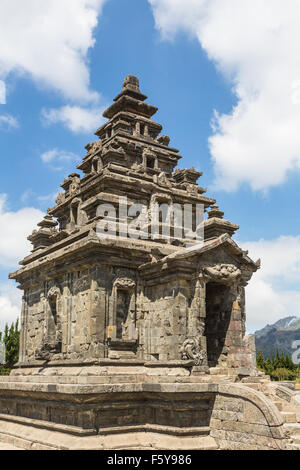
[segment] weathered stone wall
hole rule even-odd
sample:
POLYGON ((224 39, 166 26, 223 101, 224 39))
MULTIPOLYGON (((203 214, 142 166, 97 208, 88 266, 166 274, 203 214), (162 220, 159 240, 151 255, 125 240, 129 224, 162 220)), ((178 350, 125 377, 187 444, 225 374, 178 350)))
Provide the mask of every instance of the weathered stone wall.
MULTIPOLYGON (((0 421, 16 417, 21 424, 23 418, 31 419, 30 426, 52 429, 51 425, 67 425, 76 427, 65 431, 72 434, 80 434, 84 430, 90 434, 107 435, 119 434, 119 447, 126 432, 159 432, 162 440, 171 435, 196 437, 209 434, 220 449, 245 450, 274 450, 286 448, 287 442, 282 419, 275 405, 263 394, 243 385, 215 383, 165 383, 163 376, 154 383, 126 383, 110 382, 110 377, 106 376, 106 383, 100 383, 99 378, 90 376, 89 381, 79 384, 76 376, 64 376, 61 384, 48 382, 50 377, 44 376, 44 380, 37 383, 35 377, 22 382, 22 376, 6 378, 0 379, 0 421)), ((181 444, 179 439, 178 443, 179 449, 181 444)))
MULTIPOLYGON (((80 403, 76 403, 71 397, 49 392, 45 394, 38 393, 30 394, 19 393, 13 397, 0 395, 0 414, 4 414, 40 420, 60 424, 64 424, 86 429, 96 430, 100 432, 112 428, 119 428, 120 432, 126 426, 156 425, 167 427, 190 428, 197 434, 197 428, 209 426, 213 397, 212 393, 202 394, 197 400, 193 397, 186 397, 182 395, 135 393, 131 385, 124 385, 124 390, 128 389, 128 393, 103 394, 91 395, 85 398, 81 397, 80 403)), ((78 394, 81 388, 77 385, 78 394)), ((114 389, 122 388, 116 385, 114 389)))
POLYGON ((98 356, 103 358, 105 298, 105 286, 101 288, 101 282, 94 281, 96 276, 95 269, 85 269, 81 271, 72 272, 54 281, 44 282, 34 288, 27 291, 25 295, 21 321, 22 321, 22 333, 20 355, 20 362, 37 359, 66 358, 72 359, 98 356))
POLYGON ((107 327, 116 325, 116 292, 113 288, 115 279, 135 278, 135 273, 131 270, 118 270, 107 265, 95 266, 72 272, 54 280, 42 282, 34 287, 27 290, 24 297, 21 319, 22 332, 21 336, 20 361, 23 362, 42 359, 82 359, 100 357, 105 357, 105 342, 107 338, 107 327))
POLYGON ((137 326, 140 332, 140 345, 144 351, 144 359, 149 361, 154 360, 167 361, 181 359, 180 349, 187 336, 189 311, 191 300, 191 290, 187 281, 176 279, 172 281, 162 281, 160 284, 146 287, 142 301, 143 321, 140 317, 137 326))
POLYGON ((60 360, 64 359, 81 360, 106 357, 118 359, 138 358, 147 361, 162 361, 195 360, 195 365, 215 367, 226 370, 241 369, 239 375, 246 375, 253 366, 250 350, 244 339, 245 329, 245 311, 244 288, 236 262, 227 252, 218 249, 218 258, 225 264, 215 265, 215 255, 207 253, 197 262, 197 267, 188 265, 167 271, 159 277, 154 273, 141 272, 137 267, 124 267, 125 257, 118 260, 108 258, 102 263, 90 260, 82 268, 71 266, 70 271, 49 281, 45 272, 40 273, 40 281, 25 291, 22 315, 22 330, 20 354, 20 362, 36 360, 60 360))
POLYGON ((22 346, 20 349, 20 355, 24 361, 27 358, 35 359, 34 358, 35 349, 43 345, 45 322, 45 312, 44 291, 42 286, 41 286, 26 292, 25 292, 23 304, 23 309, 21 318, 22 338, 22 346))
POLYGON ((228 450, 276 450, 284 448, 285 444, 285 437, 282 425, 283 421, 276 407, 268 400, 262 394, 248 388, 233 384, 225 385, 219 384, 219 392, 216 396, 212 412, 211 422, 210 420, 211 435, 216 441, 221 449, 228 450))

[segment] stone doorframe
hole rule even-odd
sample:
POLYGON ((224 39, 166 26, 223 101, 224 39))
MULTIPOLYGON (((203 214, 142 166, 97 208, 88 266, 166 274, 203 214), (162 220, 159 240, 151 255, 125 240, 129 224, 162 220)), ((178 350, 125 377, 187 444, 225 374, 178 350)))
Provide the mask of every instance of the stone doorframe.
POLYGON ((129 278, 123 277, 125 278, 118 278, 114 281, 112 291, 112 307, 109 313, 109 325, 107 329, 107 338, 112 340, 116 340, 116 339, 124 341, 129 340, 137 340, 136 319, 136 282, 129 278), (118 294, 121 290, 127 292, 130 298, 128 308, 128 312, 126 320, 123 324, 122 331, 122 338, 117 338, 117 314, 118 294))
POLYGON ((243 306, 243 298, 244 287, 246 284, 242 278, 242 273, 240 269, 234 265, 225 263, 212 266, 200 267, 198 274, 194 280, 195 284, 195 291, 190 310, 189 315, 187 333, 187 338, 184 342, 180 350, 181 358, 185 360, 193 360, 196 366, 204 368, 208 368, 207 343, 205 333, 207 321, 206 302, 206 287, 208 283, 220 283, 220 285, 227 285, 229 288, 229 294, 233 300, 232 312, 236 312, 240 316, 235 320, 241 324, 241 337, 244 333, 244 325, 242 325, 245 312, 243 306))

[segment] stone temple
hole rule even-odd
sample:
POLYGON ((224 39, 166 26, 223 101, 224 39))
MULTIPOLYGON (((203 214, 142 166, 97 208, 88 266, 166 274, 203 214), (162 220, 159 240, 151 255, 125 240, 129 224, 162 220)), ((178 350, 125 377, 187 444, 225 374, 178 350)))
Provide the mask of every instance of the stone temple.
POLYGON ((239 227, 229 222, 216 204, 196 182, 203 174, 193 169, 175 169, 181 156, 178 151, 170 146, 170 137, 161 134, 162 126, 151 119, 158 109, 146 102, 147 97, 140 91, 138 78, 128 75, 121 92, 103 115, 108 121, 94 133, 100 138, 86 146, 87 153, 77 168, 82 173, 72 173, 63 182, 56 203, 29 237, 33 247, 31 254, 21 261, 19 270, 11 275, 24 293, 21 317, 21 337, 19 361, 9 377, 0 377, 0 439, 29 449, 236 449, 285 448, 288 441, 284 422, 275 401, 294 401, 291 391, 280 392, 256 369, 253 337, 245 336, 245 287, 259 267, 231 238, 239 227), (174 217, 169 219, 170 236, 160 236, 167 221, 159 215, 154 236, 148 229, 151 224, 151 206, 165 205, 169 214, 174 206, 181 207, 203 207, 206 213, 202 226, 202 241, 190 238, 184 230, 178 232, 174 217), (136 229, 141 236, 130 237, 126 228, 134 219, 130 210, 136 203, 148 208, 141 224, 136 229), (98 228, 104 220, 106 224, 106 236, 99 236, 98 228), (115 236, 110 234, 108 227, 115 227, 115 236))

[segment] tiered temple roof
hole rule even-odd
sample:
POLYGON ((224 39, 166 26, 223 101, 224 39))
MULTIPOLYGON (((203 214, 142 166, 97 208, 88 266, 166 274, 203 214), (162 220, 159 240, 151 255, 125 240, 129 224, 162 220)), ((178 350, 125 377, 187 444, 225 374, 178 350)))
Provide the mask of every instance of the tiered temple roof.
MULTIPOLYGON (((113 103, 102 115, 109 120, 94 133, 100 138, 86 146, 87 153, 77 168, 83 172, 83 176, 74 172, 65 179, 61 186, 63 190, 57 198, 55 207, 48 209, 48 214, 40 225, 39 231, 34 231, 29 239, 33 244, 33 253, 20 263, 26 265, 37 259, 74 243, 74 239, 83 240, 95 235, 95 227, 98 220, 97 207, 102 203, 112 203, 116 208, 119 227, 126 221, 121 218, 117 207, 120 196, 127 197, 128 207, 138 202, 149 207, 152 202, 179 204, 203 204, 205 211, 210 208, 207 219, 204 223, 204 240, 210 240, 225 234, 232 236, 239 227, 223 219, 223 213, 215 204, 216 200, 205 196, 206 189, 198 186, 197 181, 203 173, 194 169, 175 169, 181 156, 177 149, 170 147, 170 137, 161 134, 162 126, 151 119, 158 109, 146 102, 147 96, 140 92, 139 79, 129 74, 125 79, 121 93, 116 96, 113 103)), ((165 250, 161 257, 165 256, 185 245, 185 239, 177 240, 171 238, 167 242, 170 251, 165 250)), ((148 244, 166 245, 166 241, 150 238, 143 241, 143 247, 148 244)))

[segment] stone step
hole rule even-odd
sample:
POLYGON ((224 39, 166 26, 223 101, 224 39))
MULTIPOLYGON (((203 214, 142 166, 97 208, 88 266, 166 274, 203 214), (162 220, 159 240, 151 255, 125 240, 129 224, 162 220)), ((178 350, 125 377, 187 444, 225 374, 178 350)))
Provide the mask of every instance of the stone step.
POLYGON ((252 383, 261 383, 261 378, 257 377, 246 377, 241 380, 241 383, 245 384, 252 383))
POLYGON ((299 436, 295 435, 292 435, 291 437, 291 441, 292 440, 294 444, 299 444, 300 446, 300 434, 299 436))
POLYGON ((34 426, 26 420, 23 423, 15 421, 9 421, 7 416, 7 419, 0 419, 0 441, 4 444, 22 448, 28 450, 102 450, 124 450, 139 449, 176 450, 179 448, 183 450, 217 450, 218 446, 215 440, 212 436, 208 435, 209 431, 209 427, 204 427, 200 429, 165 429, 168 433, 163 433, 162 426, 148 426, 138 427, 130 426, 125 431, 122 427, 110 430, 111 434, 105 432, 101 434, 81 436, 72 434, 68 432, 61 432, 61 429, 54 430, 48 429, 39 422, 34 426))
POLYGON ((242 384, 250 388, 258 391, 262 391, 262 385, 259 383, 245 383, 247 384, 242 384))
POLYGON ((50 447, 45 444, 37 443, 24 438, 17 435, 10 434, 0 433, 0 450, 5 447, 8 449, 2 449, 5 450, 56 450, 56 448, 50 447))
POLYGON ((292 443, 294 444, 288 444, 287 446, 287 450, 300 450, 300 444, 296 444, 292 443))
MULTIPOLYGON (((295 409, 287 402, 278 400, 274 397, 267 397, 272 401, 279 411, 284 412, 289 412, 296 413, 295 409)), ((297 420, 294 421, 297 422, 297 420)))
POLYGON ((284 424, 284 428, 288 431, 293 435, 295 435, 300 436, 300 423, 286 423, 288 424, 284 424))
POLYGON ((272 400, 274 404, 277 408, 279 411, 283 411, 283 403, 279 401, 274 401, 272 400))
POLYGON ((264 390, 263 391, 264 395, 272 401, 277 401, 276 396, 275 398, 273 394, 268 392, 264 390))
POLYGON ((241 380, 241 383, 246 384, 251 383, 268 384, 270 383, 270 378, 266 377, 246 377, 241 380))
POLYGON ((16 450, 25 450, 19 447, 14 446, 14 445, 3 442, 0 442, 0 451, 5 450, 3 451, 7 450, 11 451, 11 450, 15 451, 16 450))
POLYGON ((296 414, 295 412, 286 411, 282 411, 281 414, 285 423, 297 423, 297 419, 296 414))

